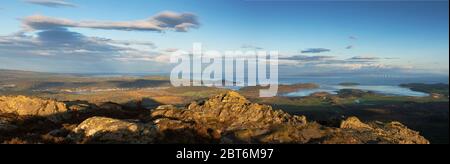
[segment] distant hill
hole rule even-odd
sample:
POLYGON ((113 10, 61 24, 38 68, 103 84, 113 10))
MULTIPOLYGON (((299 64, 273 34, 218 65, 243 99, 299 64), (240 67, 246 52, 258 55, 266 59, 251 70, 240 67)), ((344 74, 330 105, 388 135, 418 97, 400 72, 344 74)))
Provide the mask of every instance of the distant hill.
POLYGON ((413 83, 412 83, 408 84, 401 84, 400 86, 404 87, 409 88, 414 91, 422 92, 432 94, 439 94, 444 95, 448 97, 449 95, 449 84, 440 83, 434 84, 413 83))
POLYGON ((63 90, 84 90, 107 89, 132 89, 156 87, 165 87, 170 85, 168 78, 160 76, 147 76, 143 77, 125 76, 111 76, 113 77, 106 76, 74 74, 49 73, 15 70, 4 70, 4 69, 0 71, 0 86, 8 86, 3 88, 8 88, 8 91, 34 91, 32 92, 41 91, 47 92, 45 91, 59 92, 63 90))
POLYGON ((12 70, 0 69, 0 81, 7 79, 13 79, 32 78, 41 78, 56 77, 60 77, 69 76, 67 75, 66 75, 54 73, 35 72, 31 71, 13 70, 12 70))
POLYGON ((344 83, 339 83, 340 86, 356 86, 360 85, 360 83, 348 82, 342 82, 344 83))

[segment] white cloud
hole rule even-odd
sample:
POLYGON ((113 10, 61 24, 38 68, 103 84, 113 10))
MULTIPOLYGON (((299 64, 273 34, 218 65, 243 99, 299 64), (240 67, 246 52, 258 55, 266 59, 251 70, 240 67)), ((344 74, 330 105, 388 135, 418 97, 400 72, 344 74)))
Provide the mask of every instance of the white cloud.
POLYGON ((364 60, 368 61, 375 60, 379 60, 380 58, 379 57, 367 56, 356 56, 349 59, 350 60, 364 60))
POLYGON ((66 1, 64 0, 27 0, 24 2, 28 3, 38 5, 49 7, 57 8, 60 7, 76 7, 78 6, 74 4, 66 1))
POLYGON ((158 32, 169 31, 186 32, 190 29, 199 27, 199 22, 197 16, 191 13, 178 13, 169 11, 165 11, 157 14, 154 16, 146 20, 122 21, 117 22, 105 21, 74 21, 69 19, 48 17, 41 15, 35 15, 27 17, 22 20, 23 25, 28 31, 44 30, 75 27, 80 28, 86 28, 97 29, 112 30, 135 31, 156 31, 158 32))
POLYGON ((66 29, 52 29, 54 30, 49 30, 38 32, 35 35, 22 32, 7 36, 0 36, 0 54, 3 56, 17 57, 18 56, 33 56, 50 57, 60 59, 66 59, 75 61, 98 60, 113 60, 127 58, 137 58, 134 60, 150 60, 158 55, 151 51, 156 47, 153 43, 149 42, 127 41, 121 41, 96 37, 91 37, 85 36, 79 33, 70 31, 66 29))
POLYGON ((81 71, 85 72, 108 71, 126 71, 128 68, 131 71, 137 70, 142 71, 161 70, 165 69, 168 64, 168 52, 156 50, 155 44, 151 42, 131 40, 116 40, 105 38, 87 36, 70 30, 71 27, 78 28, 103 29, 108 30, 143 31, 155 31, 159 32, 172 31, 185 32, 192 28, 195 28, 199 26, 197 18, 194 14, 186 13, 179 13, 167 11, 155 15, 146 20, 116 22, 98 21, 76 21, 68 19, 48 17, 39 15, 35 15, 22 19, 23 27, 23 31, 13 34, 5 36, 0 36, 0 59, 10 63, 5 63, 2 67, 11 68, 39 68, 43 70, 66 71, 81 71), (12 63, 23 63, 18 66, 12 63))
POLYGON ((257 50, 261 50, 264 48, 261 47, 249 44, 245 44, 240 47, 243 49, 257 50))

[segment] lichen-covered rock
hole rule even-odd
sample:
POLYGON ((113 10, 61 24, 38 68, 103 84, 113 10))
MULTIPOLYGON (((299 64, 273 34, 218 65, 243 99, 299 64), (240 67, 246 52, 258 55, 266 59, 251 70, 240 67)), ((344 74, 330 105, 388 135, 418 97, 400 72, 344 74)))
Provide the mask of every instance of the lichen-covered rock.
POLYGON ((22 96, 11 97, 1 96, 0 99, 0 113, 9 113, 16 114, 20 116, 33 116, 48 117, 48 119, 54 122, 58 122, 69 117, 70 117, 69 110, 64 103, 51 100, 47 100, 22 96))
POLYGON ((410 144, 431 144, 428 140, 421 136, 419 132, 409 129, 404 125, 402 123, 396 122, 391 122, 391 123, 379 125, 380 126, 376 127, 382 131, 381 135, 388 136, 390 136, 387 142, 389 143, 410 144))
POLYGON ((357 117, 351 117, 341 122, 340 128, 334 129, 327 134, 318 141, 318 143, 327 144, 430 144, 430 142, 419 134, 419 133, 408 128, 402 124, 397 122, 386 123, 376 122, 368 124, 361 122, 357 117))
POLYGON ((130 120, 121 120, 103 117, 93 117, 86 120, 77 126, 69 136, 70 139, 77 143, 125 143, 142 144, 153 143, 155 135, 154 129, 153 125, 149 124, 145 124, 130 120))
POLYGON ((175 131, 180 132, 180 127, 184 127, 184 130, 189 129, 187 132, 195 131, 196 135, 207 140, 213 140, 220 141, 223 136, 246 140, 246 142, 252 142, 261 135, 274 131, 280 126, 285 126, 300 127, 306 124, 306 118, 302 116, 292 116, 284 112, 274 110, 269 106, 250 103, 247 99, 236 92, 229 92, 214 97, 204 102, 200 103, 194 102, 187 106, 187 109, 178 109, 172 106, 161 106, 152 112, 152 117, 156 119, 155 123, 160 132, 168 131, 172 132, 175 131))
POLYGON ((368 130, 372 129, 372 127, 366 124, 361 122, 357 117, 350 117, 345 120, 341 122, 340 127, 340 128, 345 129, 357 129, 368 130))
POLYGON ((214 97, 204 102, 199 103, 193 102, 184 109, 179 109, 173 106, 160 106, 152 112, 153 122, 156 126, 161 142, 182 143, 209 143, 213 142, 222 143, 301 143, 338 144, 365 144, 370 143, 393 144, 429 144, 429 142, 417 132, 411 130, 399 123, 377 124, 368 124, 361 122, 357 117, 351 117, 341 122, 340 127, 329 127, 313 122, 307 122, 306 117, 302 116, 293 116, 279 110, 273 110, 270 106, 251 103, 244 97, 235 92, 229 92, 214 97))

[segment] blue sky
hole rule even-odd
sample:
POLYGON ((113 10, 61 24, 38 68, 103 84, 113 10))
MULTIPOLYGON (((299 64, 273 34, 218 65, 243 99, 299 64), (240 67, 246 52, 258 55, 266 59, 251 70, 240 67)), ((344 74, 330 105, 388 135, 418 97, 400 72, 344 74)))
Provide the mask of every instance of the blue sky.
POLYGON ((0 3, 0 59, 3 63, 0 68, 44 71, 53 72, 165 72, 169 67, 164 61, 172 48, 190 50, 193 42, 200 42, 209 49, 218 50, 233 50, 251 47, 268 50, 278 50, 288 62, 281 71, 301 70, 305 74, 337 71, 355 73, 380 72, 449 74, 449 26, 448 1, 404 1, 384 2, 370 1, 358 2, 350 1, 320 2, 302 1, 185 0, 133 0, 129 1, 93 0, 4 0, 0 3), (151 21, 168 18, 172 18, 170 22, 156 27, 141 29, 129 28, 143 21, 151 21), (38 27, 35 23, 45 24, 52 27, 38 27), (122 22, 121 27, 117 26, 116 22, 122 22))

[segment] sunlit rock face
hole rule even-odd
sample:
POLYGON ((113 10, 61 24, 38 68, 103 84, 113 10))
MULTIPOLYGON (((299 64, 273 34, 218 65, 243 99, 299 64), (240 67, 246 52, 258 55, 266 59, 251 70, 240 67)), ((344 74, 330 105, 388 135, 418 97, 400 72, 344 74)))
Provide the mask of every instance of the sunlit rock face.
POLYGON ((51 121, 58 122, 63 119, 68 118, 70 114, 69 115, 70 110, 66 106, 66 104, 52 100, 45 100, 36 98, 32 98, 23 96, 9 97, 2 96, 0 99, 0 113, 9 113, 16 114, 20 116, 33 116, 48 117, 51 121))
POLYGON ((140 123, 136 121, 130 120, 121 120, 103 117, 92 117, 79 124, 68 137, 77 143, 123 143, 144 144, 148 144, 153 143, 155 133, 152 125, 140 123))

